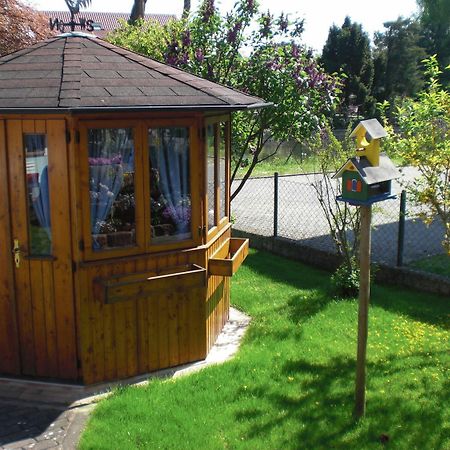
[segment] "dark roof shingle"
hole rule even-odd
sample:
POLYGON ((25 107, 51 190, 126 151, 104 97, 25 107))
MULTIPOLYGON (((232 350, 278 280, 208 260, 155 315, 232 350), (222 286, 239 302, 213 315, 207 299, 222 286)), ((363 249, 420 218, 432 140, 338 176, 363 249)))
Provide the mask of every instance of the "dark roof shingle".
POLYGON ((21 51, 0 58, 0 112, 36 109, 50 109, 59 111, 91 109, 107 110, 128 109, 133 107, 153 109, 196 108, 230 109, 234 110, 266 106, 263 100, 201 78, 178 69, 116 46, 89 35, 78 33, 72 33, 52 38, 21 51), (40 105, 39 99, 44 99, 40 105))

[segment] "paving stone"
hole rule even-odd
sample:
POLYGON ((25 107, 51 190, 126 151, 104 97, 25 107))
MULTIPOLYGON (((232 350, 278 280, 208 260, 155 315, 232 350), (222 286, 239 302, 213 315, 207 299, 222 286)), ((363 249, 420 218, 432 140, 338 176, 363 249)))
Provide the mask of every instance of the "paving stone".
POLYGON ((59 444, 53 440, 46 440, 44 441, 38 442, 34 444, 29 446, 29 448, 33 448, 35 450, 43 450, 57 447, 59 444))
POLYGON ((25 439, 17 441, 14 442, 5 446, 4 447, 5 450, 10 449, 18 449, 24 447, 26 447, 36 442, 34 439, 32 439, 28 438, 30 439, 25 439))

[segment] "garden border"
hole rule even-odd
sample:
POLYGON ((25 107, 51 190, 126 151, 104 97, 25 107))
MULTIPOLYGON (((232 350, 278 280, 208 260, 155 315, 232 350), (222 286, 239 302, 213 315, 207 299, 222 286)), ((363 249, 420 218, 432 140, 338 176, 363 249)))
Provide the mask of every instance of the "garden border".
MULTIPOLYGON (((247 238, 250 240, 250 247, 261 250, 265 250, 278 255, 301 262, 329 271, 334 271, 338 266, 340 262, 340 258, 335 254, 326 251, 313 248, 302 244, 298 241, 288 238, 258 235, 240 230, 232 229, 232 235, 236 237, 247 238)), ((394 267, 381 264, 376 264, 377 269, 375 274, 375 278, 377 282, 406 287, 429 293, 445 296, 450 296, 450 280, 445 277, 425 272, 404 267, 394 267)))

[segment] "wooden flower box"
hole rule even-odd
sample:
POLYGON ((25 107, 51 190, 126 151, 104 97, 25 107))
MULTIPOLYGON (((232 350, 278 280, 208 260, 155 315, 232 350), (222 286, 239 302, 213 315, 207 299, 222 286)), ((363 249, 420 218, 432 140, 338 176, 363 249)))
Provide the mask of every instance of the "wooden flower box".
POLYGON ((186 265, 173 267, 169 269, 157 272, 145 272, 114 276, 104 279, 94 279, 94 292, 96 298, 106 304, 110 304, 118 302, 150 297, 164 291, 185 291, 195 288, 201 288, 206 286, 206 269, 194 264, 188 264, 186 265))
POLYGON ((210 275, 217 275, 230 277, 234 275, 237 271, 247 256, 249 247, 249 239, 233 238, 228 238, 225 242, 209 260, 208 270, 210 275))

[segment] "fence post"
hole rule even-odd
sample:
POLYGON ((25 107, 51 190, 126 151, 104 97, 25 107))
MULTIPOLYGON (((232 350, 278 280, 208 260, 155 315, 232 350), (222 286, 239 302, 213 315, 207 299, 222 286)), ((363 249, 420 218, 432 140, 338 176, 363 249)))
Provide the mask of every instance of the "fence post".
POLYGON ((397 259, 397 266, 399 267, 403 265, 403 257, 404 247, 405 231, 406 209, 406 191, 402 189, 400 200, 399 224, 398 231, 398 236, 397 259))
POLYGON ((273 233, 274 237, 278 237, 278 196, 279 198, 278 191, 278 176, 279 176, 278 172, 274 172, 274 207, 273 228, 273 233))

